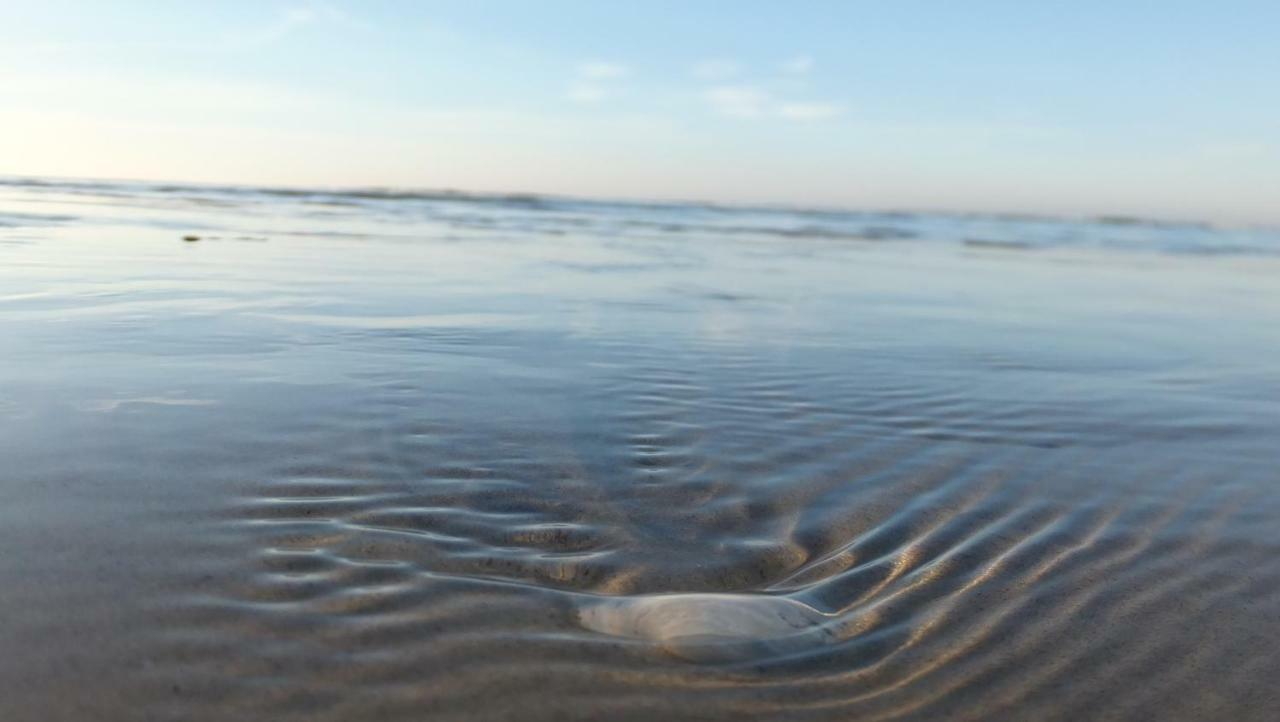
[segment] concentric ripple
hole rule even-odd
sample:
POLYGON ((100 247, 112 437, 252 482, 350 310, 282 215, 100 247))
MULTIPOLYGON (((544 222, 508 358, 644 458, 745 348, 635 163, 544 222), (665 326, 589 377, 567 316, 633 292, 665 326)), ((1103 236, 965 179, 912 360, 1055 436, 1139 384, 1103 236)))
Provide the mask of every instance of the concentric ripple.
MULTIPOLYGON (((1263 568, 1262 547, 1243 548, 1220 535, 1224 528, 1242 531, 1263 472, 1237 460, 1229 477, 1141 447, 1120 451, 1085 434, 1054 450, 1032 443, 980 444, 868 432, 859 391, 842 398, 832 376, 794 366, 784 381, 771 359, 704 350, 649 366, 643 345, 619 343, 592 351, 602 361, 593 382, 534 413, 537 423, 508 419, 513 428, 483 428, 422 415, 431 394, 424 388, 395 384, 375 413, 332 423, 353 425, 345 440, 326 442, 326 464, 292 469, 238 505, 238 530, 260 541, 263 570, 236 598, 277 614, 359 615, 359 627, 432 619, 434 633, 417 632, 431 648, 460 633, 476 674, 498 674, 486 645, 526 644, 592 677, 614 668, 624 688, 644 689, 655 664, 695 664, 725 675, 773 670, 749 684, 765 698, 803 688, 813 695, 785 707, 796 714, 933 714, 932 699, 981 679, 992 690, 1028 674, 1019 698, 1061 684, 1069 669, 1079 684, 1105 684, 1108 678, 1077 667, 1085 658, 1110 659, 1109 676, 1154 664, 1159 653, 1140 637, 1118 651, 1093 626, 1100 615, 1112 624, 1179 618, 1193 587, 1204 615, 1229 598, 1188 568, 1205 555, 1263 568), (458 586, 508 599, 501 608, 459 606, 449 590, 458 586)), ((1274 572, 1252 577, 1237 593, 1270 599, 1280 578, 1274 572)), ((363 633, 345 642, 370 650, 363 633)))

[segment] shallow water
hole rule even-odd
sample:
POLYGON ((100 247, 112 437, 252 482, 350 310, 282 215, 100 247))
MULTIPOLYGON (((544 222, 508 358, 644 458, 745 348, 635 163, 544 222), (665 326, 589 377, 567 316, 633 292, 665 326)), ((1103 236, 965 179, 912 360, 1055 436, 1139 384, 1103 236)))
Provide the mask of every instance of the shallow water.
POLYGON ((1280 628, 1280 236, 1145 222, 770 210, 368 191, 353 193, 7 180, 0 189, 0 719, 990 719, 1272 720, 1280 628))

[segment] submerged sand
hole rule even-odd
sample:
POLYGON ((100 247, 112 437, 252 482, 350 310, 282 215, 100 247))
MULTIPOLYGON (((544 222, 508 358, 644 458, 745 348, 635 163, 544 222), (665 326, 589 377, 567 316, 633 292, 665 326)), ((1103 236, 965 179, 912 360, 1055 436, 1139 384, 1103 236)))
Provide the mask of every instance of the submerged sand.
MULTIPOLYGON (((711 211, 414 197, 343 199, 345 205, 270 193, 49 186, 0 194, 0 325, 0 720, 303 719, 1271 720, 1279 703, 1272 678, 1280 660, 1280 389, 1277 262, 1270 256, 932 243, 922 229, 890 233, 804 232, 814 217, 762 233, 758 216, 707 218, 711 211)), ((1002 238, 1038 232, 988 221, 1002 238)))

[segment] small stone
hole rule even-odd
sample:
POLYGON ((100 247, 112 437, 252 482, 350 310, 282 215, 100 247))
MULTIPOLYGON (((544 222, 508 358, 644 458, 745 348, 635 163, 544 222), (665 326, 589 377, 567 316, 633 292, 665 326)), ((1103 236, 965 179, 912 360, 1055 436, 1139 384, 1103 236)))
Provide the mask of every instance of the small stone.
POLYGON ((197 235, 184 235, 182 238, 183 241, 188 242, 195 242, 201 240, 201 237, 197 235))

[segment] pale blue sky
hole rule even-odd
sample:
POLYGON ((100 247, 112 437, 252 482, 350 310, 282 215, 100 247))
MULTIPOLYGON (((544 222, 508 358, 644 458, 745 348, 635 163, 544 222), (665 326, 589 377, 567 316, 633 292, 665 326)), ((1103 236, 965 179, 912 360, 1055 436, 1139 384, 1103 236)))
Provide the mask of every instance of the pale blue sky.
POLYGON ((482 2, 165 2, 70 0, 0 1, 0 174, 75 176, 334 186, 386 185, 860 207, 1131 214, 1251 223, 1280 222, 1280 2, 1090 1, 1066 2, 482 2))

